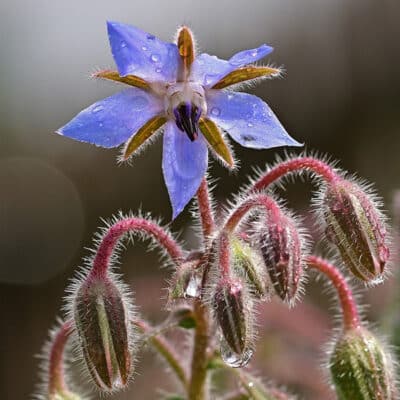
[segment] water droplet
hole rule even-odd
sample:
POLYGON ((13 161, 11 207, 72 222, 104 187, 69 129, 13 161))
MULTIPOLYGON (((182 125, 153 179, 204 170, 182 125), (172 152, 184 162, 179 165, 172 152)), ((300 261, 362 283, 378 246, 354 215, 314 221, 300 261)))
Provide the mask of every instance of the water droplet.
POLYGON ((192 274, 187 283, 187 285, 184 292, 184 296, 187 297, 192 298, 196 298, 200 296, 201 281, 200 276, 196 274, 192 274))
POLYGON ((253 354, 253 350, 249 348, 244 350, 242 354, 238 354, 233 351, 232 350, 227 343, 224 338, 221 338, 220 346, 220 350, 221 356, 224 362, 229 366, 235 368, 243 367, 247 365, 251 358, 253 354))
POLYGON ((120 44, 120 48, 122 49, 126 47, 127 45, 125 41, 121 41, 120 44))
POLYGON ((95 106, 92 110, 92 113, 97 113, 103 110, 105 108, 103 107, 104 106, 99 105, 95 106))
POLYGON ((152 62, 159 62, 160 60, 160 56, 157 54, 152 54, 151 57, 150 56, 152 62))
POLYGON ((211 110, 211 114, 214 116, 219 116, 221 114, 221 110, 219 108, 215 107, 214 106, 211 110))
POLYGON ((206 74, 204 78, 204 81, 206 85, 210 85, 214 81, 215 75, 210 74, 206 74))
POLYGON ((249 122, 248 121, 247 126, 251 128, 252 126, 253 128, 253 123, 249 122))
POLYGON ((104 123, 103 125, 103 122, 99 122, 99 124, 98 124, 100 128, 103 127, 104 123))
POLYGON ((258 50, 255 50, 251 52, 251 56, 254 57, 256 57, 258 53, 258 50))
POLYGON ((131 107, 136 111, 144 109, 148 104, 148 100, 146 97, 142 96, 135 96, 131 98, 130 103, 131 107))
POLYGON ((143 45, 142 48, 143 51, 147 51, 148 49, 149 48, 143 45))
POLYGON ((147 36, 147 40, 152 41, 156 40, 155 39, 155 36, 154 35, 148 34, 147 36))
POLYGON ((234 99, 232 98, 234 97, 233 94, 228 94, 227 99, 228 97, 228 100, 234 99))
POLYGON ((161 73, 162 71, 162 69, 160 68, 156 68, 155 72, 156 70, 156 73, 161 73))

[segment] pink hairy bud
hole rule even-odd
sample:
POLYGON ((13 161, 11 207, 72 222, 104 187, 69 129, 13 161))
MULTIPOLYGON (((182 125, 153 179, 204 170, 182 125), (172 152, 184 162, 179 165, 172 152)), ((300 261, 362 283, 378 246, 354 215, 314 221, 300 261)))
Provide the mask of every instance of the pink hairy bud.
POLYGON ((290 217, 285 215, 280 211, 269 215, 264 225, 260 227, 257 233, 264 264, 275 292, 282 300, 292 304, 297 296, 303 272, 302 253, 302 241, 301 236, 294 220, 290 217))
POLYGON ((385 220, 371 196, 367 194, 355 183, 342 179, 333 182, 329 185, 323 199, 323 213, 326 224, 326 233, 328 240, 334 244, 338 249, 345 264, 355 276, 364 281, 369 282, 380 278, 383 273, 390 254, 388 247, 385 220))
POLYGON ((111 277, 102 275, 90 275, 79 288, 76 294, 73 311, 74 318, 85 363, 95 384, 103 391, 112 391, 125 387, 132 372, 131 337, 131 326, 128 319, 128 303, 123 294, 114 282, 111 277))

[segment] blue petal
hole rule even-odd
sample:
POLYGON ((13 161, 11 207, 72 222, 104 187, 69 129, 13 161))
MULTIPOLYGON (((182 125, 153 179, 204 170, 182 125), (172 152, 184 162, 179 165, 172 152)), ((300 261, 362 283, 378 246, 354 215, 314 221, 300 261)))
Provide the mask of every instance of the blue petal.
POLYGON ((257 48, 242 51, 231 57, 228 61, 220 59, 215 56, 211 56, 205 53, 202 54, 195 59, 192 65, 190 79, 199 83, 208 88, 212 87, 216 83, 225 76, 236 69, 255 62, 263 58, 271 52, 273 51, 273 48, 264 44, 257 48))
POLYGON ((168 191, 173 210, 173 220, 180 213, 196 193, 205 174, 207 169, 208 159, 208 151, 206 143, 201 133, 195 141, 191 142, 186 134, 178 129, 174 122, 168 122, 164 131, 163 148, 163 159, 162 163, 164 178, 168 191))
POLYGON ((163 102, 151 94, 136 88, 130 88, 93 104, 81 112, 67 124, 58 130, 57 133, 80 141, 87 142, 100 146, 108 148, 116 147, 126 141, 130 137, 143 125, 151 118, 163 112, 164 110, 163 102))
POLYGON ((147 33, 133 26, 115 22, 107 22, 109 40, 113 56, 119 72, 120 76, 135 75, 150 82, 162 81, 169 82, 173 82, 176 80, 178 68, 181 60, 177 46, 172 43, 167 43, 162 41, 153 35, 147 33))
POLYGON ((290 137, 275 115, 266 103, 256 96, 245 93, 215 90, 209 90, 207 98, 208 112, 209 118, 213 120, 223 129, 236 141, 244 147, 259 149, 276 147, 281 146, 303 146, 298 142, 290 137))

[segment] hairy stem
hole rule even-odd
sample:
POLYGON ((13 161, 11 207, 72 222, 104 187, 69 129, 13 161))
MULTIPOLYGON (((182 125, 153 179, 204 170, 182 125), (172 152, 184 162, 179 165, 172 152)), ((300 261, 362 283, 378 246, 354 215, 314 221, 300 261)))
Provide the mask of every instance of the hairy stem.
POLYGON ((209 342, 209 313, 207 307, 198 299, 194 299, 194 312, 196 321, 196 325, 194 339, 194 344, 192 358, 191 373, 191 377, 189 391, 189 400, 204 400, 207 398, 206 393, 208 355, 207 353, 209 342))
POLYGON ((343 314, 344 329, 349 330, 359 328, 361 323, 356 304, 351 290, 344 277, 334 265, 321 258, 314 256, 307 256, 306 261, 309 267, 316 269, 326 275, 334 286, 338 295, 340 304, 343 314))
POLYGON ((72 321, 68 321, 63 323, 55 334, 50 349, 48 375, 48 392, 50 397, 58 393, 62 393, 69 392, 64 377, 64 354, 65 346, 72 332, 72 321))
POLYGON ((286 175, 305 170, 311 171, 319 176, 327 182, 332 182, 339 178, 339 177, 332 167, 326 163, 318 159, 311 157, 300 157, 298 158, 290 159, 286 161, 279 163, 264 174, 254 183, 250 190, 251 191, 257 191, 265 189, 274 182, 286 175))
POLYGON ((103 237, 97 250, 93 263, 91 274, 97 276, 106 274, 109 266, 111 258, 116 246, 125 234, 132 232, 142 233, 150 237, 152 237, 163 247, 174 262, 178 264, 183 260, 183 251, 177 242, 173 239, 171 235, 158 225, 152 222, 142 218, 126 218, 117 222, 109 228, 103 237))
POLYGON ((199 207, 201 221, 203 234, 205 241, 211 236, 215 229, 215 224, 212 209, 210 197, 207 180, 204 177, 197 192, 198 205, 199 207))
MULTIPOLYGON (((187 392, 189 386, 188 379, 187 375, 180 361, 178 356, 175 352, 170 343, 160 334, 157 334, 148 338, 148 340, 154 348, 164 359, 176 375, 179 380, 182 384, 187 392)), ((152 329, 150 325, 146 322, 142 320, 132 321, 135 325, 142 333, 151 335, 152 329)))
POLYGON ((267 195, 263 194, 257 194, 246 198, 239 206, 234 209, 234 210, 228 218, 226 222, 223 230, 226 232, 233 232, 240 223, 244 216, 250 211, 255 208, 263 208, 269 213, 280 213, 280 209, 277 203, 274 199, 267 195))

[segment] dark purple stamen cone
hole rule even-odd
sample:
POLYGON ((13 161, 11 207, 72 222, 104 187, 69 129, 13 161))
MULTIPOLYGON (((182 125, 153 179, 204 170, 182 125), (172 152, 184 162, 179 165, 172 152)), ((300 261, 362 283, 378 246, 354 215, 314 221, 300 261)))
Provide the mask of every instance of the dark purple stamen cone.
POLYGON ((372 281, 380 277, 384 271, 385 266, 389 258, 389 250, 386 235, 386 230, 384 218, 376 207, 371 198, 357 185, 349 181, 341 180, 330 184, 323 199, 324 215, 326 226, 326 234, 329 241, 336 245, 345 264, 355 276, 365 281, 372 281))
POLYGON ((118 389, 126 386, 131 372, 132 363, 129 342, 130 325, 128 321, 126 304, 120 291, 109 277, 91 277, 86 279, 77 292, 74 304, 74 318, 85 362, 94 381, 99 388, 106 391, 118 389))
POLYGON ((301 239, 295 223, 291 218, 284 215, 280 212, 269 215, 264 227, 260 228, 259 238, 262 257, 271 282, 275 292, 282 300, 292 303, 295 299, 297 294, 303 270, 301 248, 302 250, 301 239))
POLYGON ((191 141, 197 140, 198 135, 198 130, 199 128, 198 124, 201 114, 201 110, 197 106, 189 102, 179 104, 173 111, 177 127, 182 131, 186 133, 191 141))
POLYGON ((222 334, 230 348, 237 354, 242 354, 246 348, 248 343, 248 329, 244 295, 242 283, 238 280, 228 279, 230 280, 221 279, 216 288, 213 300, 213 307, 214 305, 216 319, 221 329, 222 334))

